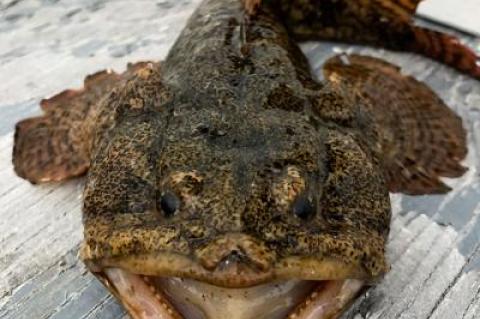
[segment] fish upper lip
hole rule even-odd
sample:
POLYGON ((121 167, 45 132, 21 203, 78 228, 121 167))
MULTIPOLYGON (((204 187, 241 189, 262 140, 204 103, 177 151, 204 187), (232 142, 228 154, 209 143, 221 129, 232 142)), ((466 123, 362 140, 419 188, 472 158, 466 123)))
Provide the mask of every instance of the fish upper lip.
POLYGON ((378 277, 373 277, 362 268, 332 258, 319 259, 303 257, 291 257, 281 259, 272 264, 270 268, 263 270, 249 264, 233 262, 227 265, 221 263, 219 267, 209 270, 202 266, 198 261, 188 256, 169 253, 160 253, 156 255, 140 255, 112 258, 88 259, 82 258, 89 269, 94 273, 100 273, 106 268, 117 267, 139 275, 162 277, 176 277, 196 280, 217 286, 229 288, 245 288, 275 281, 281 281, 293 279, 304 280, 316 280, 320 281, 328 280, 359 279, 369 281, 375 281, 378 277))
POLYGON ((99 218, 86 226, 85 237, 80 254, 81 259, 86 263, 92 272, 98 272, 107 267, 118 267, 140 275, 188 278, 224 287, 246 287, 277 280, 299 279, 310 280, 337 280, 349 278, 372 280, 380 277, 389 269, 385 259, 377 256, 382 252, 377 251, 366 242, 365 247, 358 247, 352 244, 346 248, 342 244, 342 237, 322 233, 312 240, 324 243, 325 247, 321 246, 312 251, 307 244, 298 248, 291 249, 265 240, 259 236, 252 235, 246 232, 234 232, 212 236, 194 244, 185 239, 179 228, 157 227, 147 227, 148 219, 134 219, 130 216, 118 215, 113 223, 99 218), (137 227, 138 231, 131 232, 131 227, 123 227, 128 224, 137 227), (339 240, 339 245, 326 245, 339 240), (367 263, 372 260, 376 262, 372 265, 367 263), (337 253, 336 247, 341 250, 337 253))

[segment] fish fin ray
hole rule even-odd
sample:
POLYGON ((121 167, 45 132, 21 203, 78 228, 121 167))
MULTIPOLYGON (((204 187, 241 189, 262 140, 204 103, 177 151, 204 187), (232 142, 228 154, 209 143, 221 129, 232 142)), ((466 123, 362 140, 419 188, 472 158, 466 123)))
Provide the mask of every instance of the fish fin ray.
POLYGON ((452 111, 429 87, 410 76, 403 75, 398 67, 376 58, 357 55, 348 56, 335 56, 327 61, 324 68, 325 78, 332 83, 340 83, 349 87, 365 104, 373 119, 378 131, 384 166, 384 172, 390 191, 414 194, 446 193, 450 188, 441 181, 440 177, 460 177, 467 169, 460 164, 467 154, 466 135, 461 118, 452 111))
POLYGON ((100 100, 114 88, 118 83, 131 76, 132 72, 143 66, 145 62, 129 65, 126 72, 120 74, 107 70, 100 71, 86 77, 82 89, 68 89, 39 102, 44 115, 23 120, 16 124, 14 137, 13 160, 14 168, 17 174, 33 183, 60 181, 85 174, 90 166, 89 151, 92 129, 94 122, 94 116, 100 100))

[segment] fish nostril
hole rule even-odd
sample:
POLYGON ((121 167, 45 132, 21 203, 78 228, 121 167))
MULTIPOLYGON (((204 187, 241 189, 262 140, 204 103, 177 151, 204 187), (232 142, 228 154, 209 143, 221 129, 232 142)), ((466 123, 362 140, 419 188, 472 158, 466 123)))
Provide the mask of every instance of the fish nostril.
POLYGON ((219 269, 225 269, 233 266, 248 265, 249 263, 248 257, 238 250, 232 250, 230 253, 222 258, 217 265, 218 270, 219 269))
POLYGON ((241 259, 242 254, 237 250, 233 250, 223 259, 227 262, 231 262, 238 261, 241 259))

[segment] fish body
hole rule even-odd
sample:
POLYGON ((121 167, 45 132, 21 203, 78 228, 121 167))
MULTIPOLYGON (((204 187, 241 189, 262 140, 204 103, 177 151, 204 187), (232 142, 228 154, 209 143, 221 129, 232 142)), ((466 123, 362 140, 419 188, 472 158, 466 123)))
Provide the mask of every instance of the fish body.
MULTIPOLYGON (((317 25, 306 24, 306 13, 325 11, 325 2, 298 1, 311 4, 300 10, 289 5, 232 0, 206 0, 198 7, 164 61, 133 64, 123 74, 100 72, 87 78, 83 90, 67 90, 41 103, 46 115, 17 123, 13 161, 17 174, 33 182, 57 181, 87 173, 83 212, 84 234, 81 257, 89 268, 120 300, 134 318, 332 318, 338 316, 366 284, 372 284, 390 269, 384 253, 391 216, 389 191, 424 194, 448 191, 438 176, 457 177, 466 170, 458 163, 466 155, 465 136, 461 121, 427 86, 401 73, 397 67, 377 59, 353 55, 332 57, 325 65, 325 82, 317 81, 296 41, 308 35, 324 38, 326 23, 339 23, 338 30, 352 26, 343 22, 341 10, 336 20, 317 25)), ((475 76, 469 59, 471 51, 461 46, 464 54, 451 64, 475 76)), ((359 36, 351 41, 378 44, 370 37, 359 36)), ((350 11, 356 13, 355 5, 340 0, 350 11)))

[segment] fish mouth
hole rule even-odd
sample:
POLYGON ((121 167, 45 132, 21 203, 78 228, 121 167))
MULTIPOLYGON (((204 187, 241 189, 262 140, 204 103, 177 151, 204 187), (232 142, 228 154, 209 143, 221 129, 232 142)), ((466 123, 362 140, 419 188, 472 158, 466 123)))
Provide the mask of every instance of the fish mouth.
POLYGON ((354 279, 316 281, 306 280, 290 280, 263 284, 245 288, 229 288, 217 286, 191 279, 172 277, 160 277, 139 275, 119 268, 106 268, 100 273, 95 273, 104 284, 122 303, 134 319, 272 319, 328 319, 337 318, 363 289, 365 281, 354 279))
MULTIPOLYGON (((362 266, 361 260, 354 262, 331 256, 308 254, 286 256, 282 257, 247 236, 231 234, 212 241, 202 248, 195 249, 189 254, 172 251, 153 251, 142 253, 108 255, 100 253, 102 246, 85 244, 80 252, 80 256, 87 266, 122 303, 134 319, 294 319, 327 319, 338 318, 361 291, 365 285, 374 282, 377 277, 362 266)), ((116 252, 121 250, 109 250, 116 252)))
POLYGON ((308 265, 308 261, 302 260, 301 264, 303 273, 299 273, 292 261, 275 270, 264 271, 241 266, 242 262, 227 262, 227 267, 220 267, 202 274, 190 265, 180 264, 178 258, 150 258, 137 256, 136 258, 106 259, 87 262, 87 266, 120 301, 134 319, 294 319, 326 319, 337 318, 348 306, 362 290, 366 283, 365 279, 348 279, 348 274, 355 274, 344 265, 330 261, 308 265), (161 260, 170 266, 170 271, 163 266, 161 260), (311 270, 321 270, 321 275, 311 270), (292 267, 287 273, 288 265, 292 267), (316 277, 325 279, 312 279, 316 277))
POLYGON ((212 242, 203 249, 196 249, 193 256, 175 252, 160 251, 116 256, 98 256, 90 245, 84 245, 80 255, 86 265, 121 302, 134 319, 324 319, 337 318, 361 291, 365 283, 372 281, 372 275, 358 264, 343 261, 339 258, 303 255, 279 258, 259 244, 255 243, 246 236, 236 236, 230 235, 212 242))

